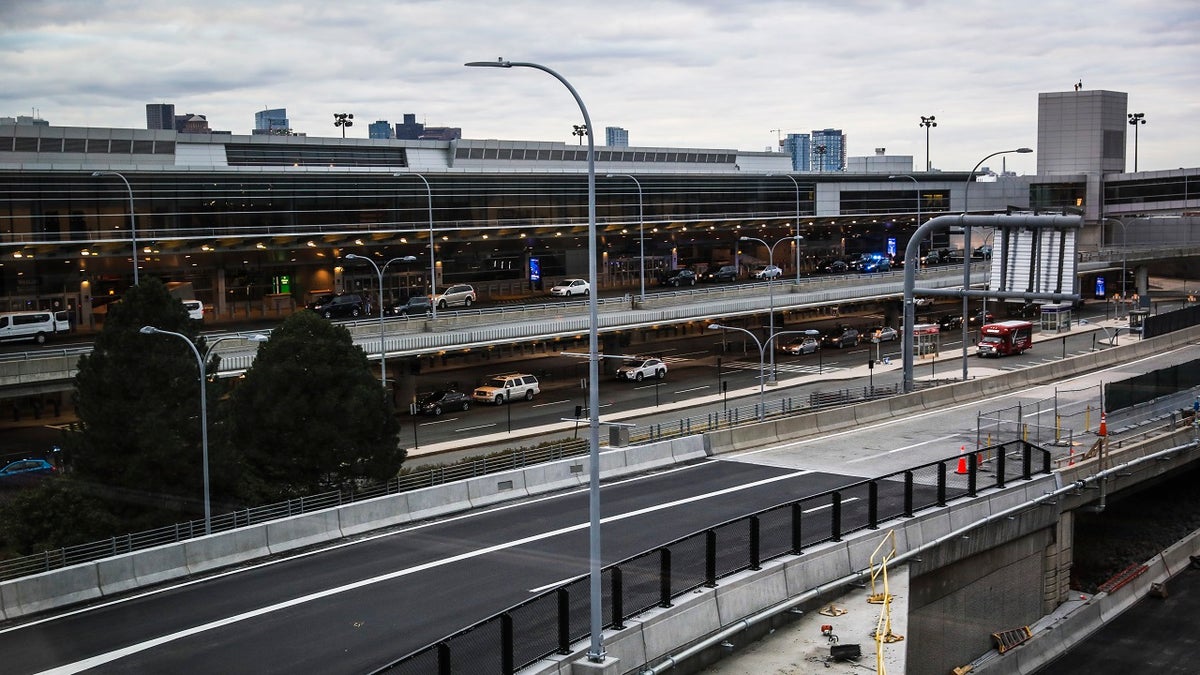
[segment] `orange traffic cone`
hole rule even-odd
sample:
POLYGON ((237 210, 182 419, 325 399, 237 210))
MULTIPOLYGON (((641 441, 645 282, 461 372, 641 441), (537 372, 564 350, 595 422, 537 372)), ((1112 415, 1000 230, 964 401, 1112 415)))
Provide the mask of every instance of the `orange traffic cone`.
POLYGON ((1106 412, 1101 412, 1100 424, 1098 434, 1099 436, 1103 437, 1107 436, 1106 417, 1106 412))
POLYGON ((1069 457, 1068 466, 1074 466, 1074 453, 1075 455, 1074 447, 1071 447, 1069 451, 1069 457))
POLYGON ((968 474, 967 460, 965 454, 965 444, 960 447, 960 455, 956 472, 958 474, 968 474))

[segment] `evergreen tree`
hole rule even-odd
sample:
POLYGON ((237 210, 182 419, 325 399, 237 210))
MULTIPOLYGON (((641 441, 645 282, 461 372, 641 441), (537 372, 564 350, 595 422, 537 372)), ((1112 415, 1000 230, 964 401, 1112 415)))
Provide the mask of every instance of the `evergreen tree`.
POLYGON ((398 446, 399 423, 362 349, 354 344, 348 331, 310 312, 297 312, 283 322, 259 350, 253 364, 232 394, 228 403, 229 439, 246 462, 243 473, 249 493, 265 501, 334 489, 349 489, 362 480, 381 482, 396 475, 407 453, 398 446))
MULTIPOLYGON (((198 365, 194 353, 180 340, 172 336, 140 334, 141 327, 148 325, 175 332, 195 340, 197 329, 180 301, 172 296, 159 280, 151 278, 130 289, 120 302, 110 305, 103 330, 97 335, 92 353, 81 357, 76 378, 76 409, 84 429, 72 437, 69 447, 72 470, 110 503, 130 528, 151 527, 197 517, 203 513, 203 485, 198 365)), ((210 448, 214 504, 220 494, 229 494, 236 466, 217 449, 210 448)), ((220 392, 220 385, 214 381, 208 388, 210 411, 220 392)))

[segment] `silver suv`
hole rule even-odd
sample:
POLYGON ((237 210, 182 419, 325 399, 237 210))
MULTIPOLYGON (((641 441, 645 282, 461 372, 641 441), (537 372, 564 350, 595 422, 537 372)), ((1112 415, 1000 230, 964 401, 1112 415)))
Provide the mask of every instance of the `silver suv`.
POLYGON ((470 307, 477 299, 476 293, 472 286, 468 284, 456 284, 449 287, 442 292, 433 297, 433 302, 436 307, 440 309, 444 309, 450 306, 459 306, 470 307))
POLYGON ((508 374, 491 377, 487 383, 475 389, 472 393, 472 399, 477 402, 493 403, 499 405, 517 399, 531 400, 536 395, 540 393, 540 388, 537 378, 530 374, 508 374))

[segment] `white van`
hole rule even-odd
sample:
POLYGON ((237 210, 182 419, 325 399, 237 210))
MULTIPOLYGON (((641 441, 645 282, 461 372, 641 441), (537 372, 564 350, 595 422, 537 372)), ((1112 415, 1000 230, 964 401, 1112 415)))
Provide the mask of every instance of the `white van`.
POLYGON ((203 321, 204 317, 204 307, 202 302, 198 300, 183 300, 182 303, 187 310, 189 319, 196 321, 203 321))
POLYGON ((31 311, 0 313, 0 340, 16 340, 27 339, 32 340, 38 344, 44 344, 49 336, 59 333, 67 333, 70 328, 67 311, 50 311, 31 311))

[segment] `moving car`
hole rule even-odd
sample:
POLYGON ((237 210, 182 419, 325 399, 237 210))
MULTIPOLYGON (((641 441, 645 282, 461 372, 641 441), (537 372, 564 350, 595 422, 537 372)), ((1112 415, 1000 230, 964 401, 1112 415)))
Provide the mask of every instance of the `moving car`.
POLYGON ((56 475, 57 471, 51 463, 43 459, 24 459, 9 463, 0 469, 0 486, 24 485, 43 478, 56 475))
POLYGON ((648 377, 663 379, 667 372, 667 366, 661 359, 653 358, 634 358, 626 361, 616 372, 616 379, 640 381, 648 377))
POLYGON ((898 337, 898 332, 894 328, 883 326, 885 327, 879 327, 871 331, 872 339, 873 342, 895 341, 898 337))
POLYGON ((551 296, 570 297, 576 295, 588 296, 590 292, 590 285, 588 281, 581 279, 564 279, 550 289, 551 296))
POLYGON ((188 319, 195 321, 203 321, 204 317, 204 307, 202 302, 197 300, 183 300, 182 302, 185 308, 188 312, 188 319))
POLYGON ((444 411, 451 410, 467 411, 470 407, 471 397, 465 393, 454 390, 438 390, 419 397, 417 404, 417 411, 422 414, 436 416, 440 416, 444 411))
POLYGON ((678 269, 665 272, 661 278, 660 284, 665 285, 669 285, 674 287, 687 286, 694 286, 696 282, 696 275, 694 271, 690 269, 678 269))
POLYGON ((794 355, 801 355, 814 353, 821 348, 821 344, 819 340, 814 337, 802 337, 793 339, 780 347, 780 350, 786 353, 794 355))
POLYGON ((707 282, 722 282, 720 281, 732 282, 736 281, 738 277, 738 268, 733 265, 723 265, 719 267, 711 267, 702 275, 701 280, 707 282))
POLYGON ((395 315, 404 316, 414 316, 427 315, 432 313, 432 303, 428 296, 420 295, 410 297, 404 302, 393 307, 391 313, 395 315))
POLYGON ((357 294, 322 295, 309 304, 308 308, 328 319, 346 317, 356 318, 364 313, 364 302, 362 297, 357 294))
POLYGON ((437 308, 444 309, 450 306, 460 306, 469 307, 476 302, 477 298, 476 293, 472 286, 468 284, 456 284, 449 287, 442 292, 434 296, 432 301, 437 308))
POLYGON ((752 274, 753 278, 765 280, 773 280, 779 278, 783 273, 782 269, 774 265, 766 265, 756 268, 752 274))
POLYGON ((492 403, 499 405, 517 399, 530 400, 541 391, 537 378, 530 374, 506 374, 492 377, 483 385, 473 390, 472 395, 473 401, 492 403))
POLYGON ((846 327, 830 332, 823 337, 823 346, 835 347, 840 349, 849 346, 856 346, 860 343, 861 335, 857 329, 846 327))
POLYGON ((0 313, 0 340, 7 340, 30 339, 39 344, 44 344, 50 335, 68 332, 70 327, 67 311, 31 311, 0 313))

